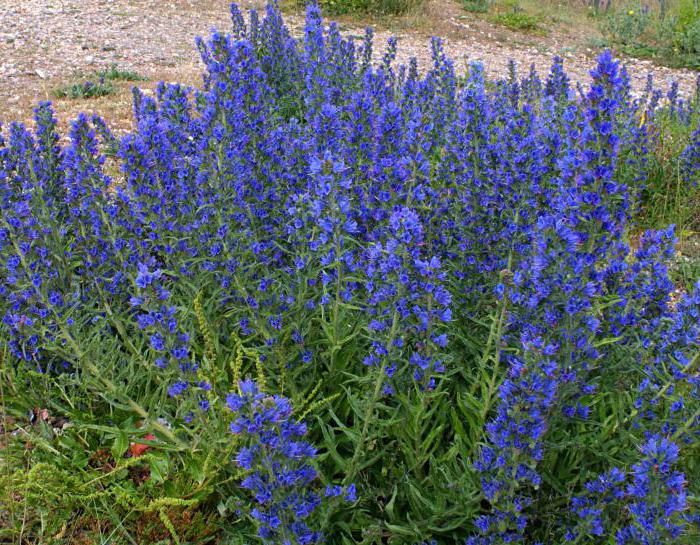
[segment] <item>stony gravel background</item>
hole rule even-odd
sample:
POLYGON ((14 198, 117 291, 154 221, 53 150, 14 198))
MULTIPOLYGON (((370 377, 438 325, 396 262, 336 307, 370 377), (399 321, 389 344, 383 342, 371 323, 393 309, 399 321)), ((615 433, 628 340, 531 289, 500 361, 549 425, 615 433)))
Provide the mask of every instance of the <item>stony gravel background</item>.
MULTIPOLYGON (((55 100, 51 93, 56 87, 86 74, 115 65, 149 77, 151 82, 137 84, 149 90, 160 79, 197 85, 201 68, 194 44, 195 35, 207 35, 212 28, 227 29, 229 25, 228 10, 229 0, 0 0, 0 120, 29 120, 32 107, 40 100, 55 100)), ((546 71, 554 54, 565 56, 567 69, 572 80, 586 81, 596 53, 576 41, 576 35, 556 31, 545 37, 524 36, 494 28, 486 22, 469 18, 454 0, 429 0, 424 15, 426 21, 416 29, 406 30, 398 26, 398 32, 377 29, 375 50, 379 56, 383 45, 391 34, 399 36, 399 61, 404 62, 411 56, 417 57, 422 67, 430 63, 429 34, 445 36, 445 48, 460 71, 470 61, 483 61, 488 74, 504 73, 509 59, 514 58, 524 71, 534 62, 541 71, 546 71)), ((127 129, 129 125, 130 84, 120 84, 120 92, 115 96, 89 100, 64 100, 55 101, 61 122, 81 110, 95 111, 104 115, 117 128, 127 129)), ((627 59, 635 88, 642 88, 648 71, 654 71, 658 84, 665 85, 677 79, 683 92, 690 93, 695 87, 696 73, 685 70, 674 70, 655 66, 649 61, 627 59)), ((340 26, 346 34, 359 36, 363 33, 354 22, 343 21, 340 26)), ((292 27, 299 28, 301 17, 290 14, 285 16, 292 27)), ((247 0, 240 3, 243 8, 260 7, 261 0, 247 0)))

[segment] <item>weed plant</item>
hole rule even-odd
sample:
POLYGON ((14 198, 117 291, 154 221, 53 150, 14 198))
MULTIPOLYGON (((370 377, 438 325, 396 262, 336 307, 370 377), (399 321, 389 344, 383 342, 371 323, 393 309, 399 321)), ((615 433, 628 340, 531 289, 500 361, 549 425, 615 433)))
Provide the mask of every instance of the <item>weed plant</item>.
POLYGON ((86 80, 82 82, 69 84, 56 88, 53 92, 55 98, 60 99, 64 98, 75 99, 85 99, 101 97, 113 94, 118 90, 111 82, 103 77, 99 77, 96 81, 92 80, 86 80))
POLYGON ((116 93, 118 89, 112 82, 129 82, 146 81, 149 79, 131 70, 123 70, 114 65, 107 69, 98 72, 84 80, 57 87, 52 94, 58 99, 66 98, 73 99, 86 99, 107 96, 116 93))

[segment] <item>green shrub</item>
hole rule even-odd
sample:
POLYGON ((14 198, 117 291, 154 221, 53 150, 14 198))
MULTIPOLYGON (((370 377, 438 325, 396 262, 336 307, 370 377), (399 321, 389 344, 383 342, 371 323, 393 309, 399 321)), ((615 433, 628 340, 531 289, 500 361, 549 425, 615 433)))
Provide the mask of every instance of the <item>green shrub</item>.
POLYGON ((602 31, 610 39, 617 44, 628 46, 636 46, 643 45, 649 37, 648 34, 652 26, 653 21, 651 12, 639 3, 636 3, 623 6, 611 12, 603 19, 602 26, 602 31))
POLYGON ((692 65, 700 68, 700 17, 690 23, 676 34, 676 46, 680 53, 689 57, 694 61, 692 65))
POLYGON ((645 57, 653 57, 670 66, 679 66, 700 67, 700 13, 696 0, 684 0, 669 6, 665 2, 660 9, 654 9, 644 2, 623 3, 607 13, 602 20, 600 28, 608 43, 618 47, 628 54, 645 57))
POLYGON ((677 8, 678 22, 684 27, 696 21, 700 16, 700 2, 697 0, 680 0, 679 4, 677 8))

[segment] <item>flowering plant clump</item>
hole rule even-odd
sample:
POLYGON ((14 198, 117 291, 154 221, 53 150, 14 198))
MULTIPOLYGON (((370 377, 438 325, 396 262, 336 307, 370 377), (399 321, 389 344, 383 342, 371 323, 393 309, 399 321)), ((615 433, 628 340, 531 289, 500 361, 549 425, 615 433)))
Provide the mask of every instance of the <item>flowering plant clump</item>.
MULTIPOLYGON (((241 395, 231 394, 227 397, 227 406, 237 415, 230 428, 243 445, 237 454, 236 463, 247 474, 241 482, 241 487, 250 491, 257 505, 249 513, 258 523, 258 535, 267 543, 307 544, 321 542, 322 534, 309 528, 307 521, 321 504, 322 496, 313 490, 313 484, 317 477, 317 472, 310 463, 316 455, 316 449, 302 439, 307 432, 306 424, 294 421, 290 400, 280 396, 270 396, 258 391, 257 385, 251 380, 240 383, 241 395)), ((325 492, 326 497, 344 496, 347 501, 355 501, 355 485, 344 487, 328 485, 325 492)))
POLYGON ((15 122, 6 127, 0 147, 0 356, 5 412, 16 423, 45 409, 66 425, 21 428, 35 437, 30 451, 18 443, 8 450, 14 470, 0 480, 0 496, 11 508, 10 532, 41 544, 85 521, 119 520, 127 533, 161 522, 167 539, 195 542, 216 532, 233 543, 304 544, 308 543, 631 544, 696 543, 700 516, 700 277, 677 264, 678 242, 700 226, 696 217, 700 96, 686 97, 674 85, 665 100, 650 78, 644 94, 633 98, 628 72, 609 51, 600 55, 588 84, 573 85, 559 57, 546 77, 532 69, 522 78, 513 62, 503 78, 487 79, 483 66, 473 63, 460 75, 435 38, 430 66, 396 66, 397 39, 377 58, 371 30, 357 42, 324 23, 317 5, 309 4, 303 33, 296 39, 273 2, 262 16, 231 7, 233 30, 196 41, 206 69, 201 89, 161 83, 152 97, 134 89, 134 129, 118 139, 101 118, 79 115, 62 141, 50 103, 38 105, 33 130, 15 122), (30 465, 34 474, 53 474, 51 496, 26 477, 30 465), (49 517, 37 501, 31 509, 15 503, 44 495, 51 500, 49 517))

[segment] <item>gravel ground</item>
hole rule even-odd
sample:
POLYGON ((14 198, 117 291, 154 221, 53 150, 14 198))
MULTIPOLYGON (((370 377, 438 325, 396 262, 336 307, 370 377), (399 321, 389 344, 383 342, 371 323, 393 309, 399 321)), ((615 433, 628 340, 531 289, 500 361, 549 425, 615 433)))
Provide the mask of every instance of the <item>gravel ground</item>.
MULTIPOLYGON (((120 84, 117 95, 89 100, 55 100, 51 92, 58 86, 74 80, 80 74, 86 74, 115 65, 122 69, 132 70, 152 80, 139 86, 152 89, 155 81, 162 80, 198 84, 201 68, 194 42, 195 35, 207 35, 212 28, 228 29, 228 0, 116 0, 0 0, 0 120, 30 120, 32 107, 40 100, 54 100, 62 124, 80 110, 94 111, 103 115, 117 128, 127 129, 129 125, 130 96, 128 83, 120 84)), ((572 80, 586 81, 595 54, 579 40, 576 48, 568 47, 577 36, 554 31, 546 38, 524 36, 496 29, 483 21, 469 18, 454 0, 429 0, 423 23, 397 32, 377 29, 375 50, 381 55, 382 46, 393 33, 399 38, 399 63, 415 55, 423 68, 430 63, 429 35, 433 33, 445 36, 445 50, 453 58, 458 69, 462 71, 467 61, 482 61, 490 74, 504 73, 509 59, 515 59, 523 71, 533 62, 542 71, 546 71, 554 54, 565 56, 567 69, 572 80)), ((642 88, 648 71, 653 71, 658 84, 666 86, 673 80, 679 81, 682 92, 689 93, 695 88, 696 73, 654 66, 650 61, 627 59, 634 88, 642 88)), ((360 36, 362 32, 354 22, 341 21, 341 29, 348 34, 360 36)), ((297 29, 302 22, 298 15, 286 15, 287 21, 297 29)), ((241 2, 241 8, 260 7, 260 0, 241 2)))

